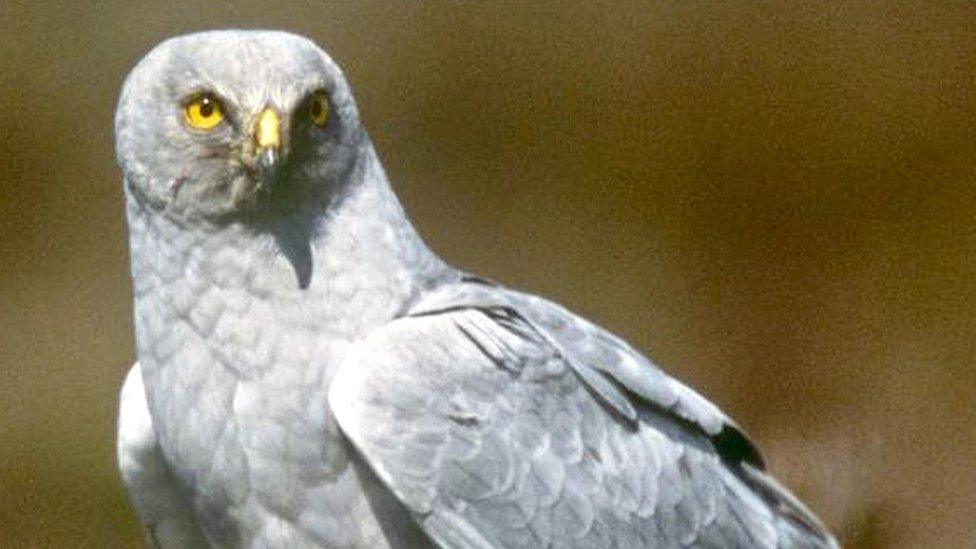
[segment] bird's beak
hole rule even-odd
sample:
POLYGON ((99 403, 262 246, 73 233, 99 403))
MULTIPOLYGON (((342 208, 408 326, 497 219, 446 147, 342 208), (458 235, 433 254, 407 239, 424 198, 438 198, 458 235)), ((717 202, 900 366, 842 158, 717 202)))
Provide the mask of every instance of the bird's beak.
POLYGON ((256 148, 256 166, 262 186, 270 184, 276 174, 277 167, 280 155, 281 143, 281 121, 280 116, 273 108, 266 108, 259 115, 253 132, 256 148))

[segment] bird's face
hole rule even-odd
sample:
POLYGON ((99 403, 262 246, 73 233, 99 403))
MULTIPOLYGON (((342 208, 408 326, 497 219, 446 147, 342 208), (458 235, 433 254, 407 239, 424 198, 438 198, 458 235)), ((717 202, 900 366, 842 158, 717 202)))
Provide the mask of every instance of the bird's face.
POLYGON ((361 151, 364 139, 352 95, 340 69, 324 52, 307 39, 281 32, 216 31, 178 37, 160 44, 140 62, 125 81, 116 116, 117 155, 132 198, 181 218, 214 220, 265 211, 316 208, 327 203, 361 151))

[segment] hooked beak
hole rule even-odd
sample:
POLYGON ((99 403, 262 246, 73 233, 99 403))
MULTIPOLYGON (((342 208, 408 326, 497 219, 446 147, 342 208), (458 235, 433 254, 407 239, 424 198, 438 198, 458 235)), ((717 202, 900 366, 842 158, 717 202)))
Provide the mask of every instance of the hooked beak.
POLYGON ((261 186, 267 187, 275 178, 280 157, 281 141, 281 121, 280 116, 273 108, 266 108, 260 113, 253 132, 256 149, 256 167, 259 178, 259 182, 261 186))
POLYGON ((274 171, 277 165, 278 157, 278 153, 276 148, 266 148, 259 151, 256 162, 257 169, 261 173, 262 177, 274 175, 274 171))

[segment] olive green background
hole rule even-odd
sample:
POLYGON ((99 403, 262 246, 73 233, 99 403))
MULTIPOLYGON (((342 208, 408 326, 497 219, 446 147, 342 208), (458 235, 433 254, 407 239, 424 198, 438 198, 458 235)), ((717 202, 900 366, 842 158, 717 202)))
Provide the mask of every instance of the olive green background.
POLYGON ((373 2, 100 4, 0 3, 0 497, 0 547, 137 547, 140 535, 115 474, 114 431, 117 387, 133 358, 129 279, 119 171, 114 164, 112 118, 117 92, 128 69, 159 39, 192 30, 229 26, 282 28, 306 34, 325 46, 344 67, 356 91, 365 121, 405 204, 431 245, 457 266, 552 297, 620 334, 720 405, 754 435, 775 472, 818 511, 849 547, 960 547, 976 539, 976 161, 976 4, 913 0, 897 2, 373 2))

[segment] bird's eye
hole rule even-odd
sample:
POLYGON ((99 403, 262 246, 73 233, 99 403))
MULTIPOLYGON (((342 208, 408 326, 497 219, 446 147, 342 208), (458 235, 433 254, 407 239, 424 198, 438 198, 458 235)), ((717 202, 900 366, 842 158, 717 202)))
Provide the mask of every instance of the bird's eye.
POLYGON ((314 124, 320 127, 324 127, 328 122, 330 114, 330 106, 327 93, 323 90, 318 90, 313 95, 309 107, 309 114, 310 118, 314 124))
POLYGON ((204 130, 209 130, 220 124, 224 117, 223 109, 219 100, 212 94, 209 93, 198 96, 188 104, 185 109, 186 121, 191 127, 204 130))

